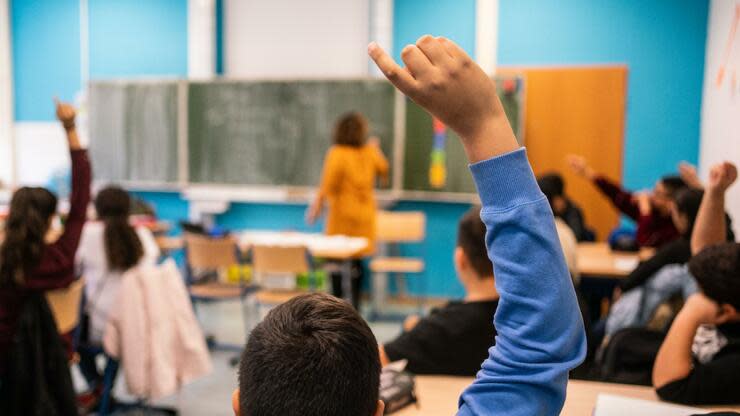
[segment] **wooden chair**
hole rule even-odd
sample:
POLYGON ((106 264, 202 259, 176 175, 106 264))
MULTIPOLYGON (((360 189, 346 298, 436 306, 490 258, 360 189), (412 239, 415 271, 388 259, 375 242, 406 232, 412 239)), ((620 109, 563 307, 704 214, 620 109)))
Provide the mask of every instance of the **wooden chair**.
POLYGON ((251 248, 253 272, 257 282, 262 287, 255 296, 260 316, 264 315, 269 309, 306 292, 295 287, 296 274, 309 273, 311 269, 308 250, 303 246, 278 246, 256 245, 251 248), (270 284, 280 279, 283 284, 276 287, 270 284), (289 280, 293 284, 284 284, 289 280))
MULTIPOLYGON (((242 280, 237 283, 227 283, 216 281, 196 282, 196 273, 203 271, 218 272, 219 269, 226 269, 240 264, 237 242, 234 237, 213 238, 201 235, 187 234, 184 239, 186 256, 188 288, 194 308, 198 302, 214 302, 240 300, 242 310, 242 318, 245 330, 248 333, 250 327, 247 317, 251 315, 246 300, 248 295, 256 291, 256 287, 242 280)), ((208 343, 211 348, 241 351, 242 346, 234 346, 218 345, 211 338, 208 343)))
MULTIPOLYGON (((379 211, 377 215, 376 237, 379 249, 378 254, 371 260, 369 265, 373 278, 373 316, 377 314, 385 300, 387 280, 387 275, 395 275, 403 293, 403 282, 399 277, 422 273, 426 267, 422 258, 400 257, 400 245, 421 243, 425 239, 426 231, 426 215, 422 212, 401 212, 379 211)), ((424 303, 424 288, 418 302, 420 306, 424 303)))
POLYGON ((82 300, 84 288, 84 279, 80 278, 66 288, 46 292, 46 298, 55 320, 59 333, 64 334, 69 333, 79 325, 81 317, 80 307, 82 300))

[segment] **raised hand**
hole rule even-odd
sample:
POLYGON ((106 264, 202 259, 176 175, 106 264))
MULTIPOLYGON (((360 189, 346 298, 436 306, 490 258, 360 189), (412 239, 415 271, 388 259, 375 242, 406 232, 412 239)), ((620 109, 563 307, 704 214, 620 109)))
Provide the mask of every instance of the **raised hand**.
POLYGON ((56 109, 56 115, 58 119, 62 124, 66 132, 69 148, 73 150, 81 149, 81 145, 75 127, 75 123, 76 111, 73 106, 67 103, 61 102, 54 97, 54 101, 56 109))
POLYGON ((519 147, 497 96, 495 86, 488 76, 459 46, 447 39, 425 35, 418 40, 415 45, 407 45, 400 53, 406 68, 401 68, 386 52, 375 43, 371 43, 368 48, 369 54, 388 79, 401 91, 451 128, 460 136, 470 161, 475 162, 517 149, 519 147))
POLYGON ((649 192, 644 191, 636 193, 633 197, 634 202, 637 203, 639 211, 642 216, 649 216, 652 211, 652 205, 651 196, 649 192))
POLYGON ((380 139, 376 136, 372 136, 367 139, 367 144, 369 145, 377 148, 380 149, 380 139))
POLYGON ((679 175, 689 187, 696 189, 703 189, 703 185, 697 174, 697 170, 695 166, 687 162, 681 162, 678 167, 679 175))
POLYGON ((586 159, 579 155, 570 154, 566 157, 566 161, 569 166, 574 173, 585 178, 590 179, 594 179, 595 173, 591 167, 587 163, 586 159))
POLYGON ((708 186, 709 190, 723 193, 736 181, 738 174, 736 166, 729 162, 724 162, 713 166, 710 171, 708 186))
POLYGON ((68 130, 75 127, 75 121, 76 111, 73 106, 67 103, 61 102, 55 98, 54 100, 56 108, 56 115, 58 119, 63 125, 66 130, 68 130))

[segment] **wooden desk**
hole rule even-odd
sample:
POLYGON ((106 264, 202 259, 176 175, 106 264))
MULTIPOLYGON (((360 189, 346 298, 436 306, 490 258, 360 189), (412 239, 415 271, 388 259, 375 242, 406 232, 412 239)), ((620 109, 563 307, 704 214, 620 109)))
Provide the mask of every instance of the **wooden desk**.
POLYGON ((600 242, 596 243, 582 243, 578 244, 577 262, 580 273, 585 276, 591 277, 616 278, 623 278, 627 276, 636 268, 640 261, 650 258, 654 253, 654 249, 643 249, 638 253, 615 252, 610 249, 607 243, 600 242))
POLYGON ((184 240, 182 237, 160 236, 155 236, 155 240, 159 248, 163 255, 166 255, 170 253, 184 248, 184 240))
POLYGON ((367 239, 359 237, 331 236, 320 234, 293 232, 256 231, 246 230, 239 237, 239 245, 241 250, 246 251, 253 245, 298 246, 305 246, 314 257, 341 261, 340 271, 342 276, 342 291, 344 299, 351 302, 351 288, 352 260, 366 249, 369 243, 367 239))
MULTIPOLYGON (((410 406, 397 413, 398 416, 447 416, 456 414, 458 401, 461 392, 474 380, 466 377, 426 376, 417 376, 416 381, 419 406, 410 406)), ((566 400, 561 415, 572 416, 588 416, 592 415, 598 395, 604 393, 645 400, 658 401, 653 389, 649 387, 571 380, 568 385, 566 400)), ((740 406, 730 407, 708 408, 710 410, 725 410, 740 411, 740 406)))
POLYGON ((312 233, 263 231, 248 230, 242 232, 239 238, 239 244, 242 250, 246 251, 253 245, 298 246, 305 246, 314 257, 336 260, 344 260, 353 258, 367 248, 368 244, 367 239, 358 237, 334 236, 312 233))

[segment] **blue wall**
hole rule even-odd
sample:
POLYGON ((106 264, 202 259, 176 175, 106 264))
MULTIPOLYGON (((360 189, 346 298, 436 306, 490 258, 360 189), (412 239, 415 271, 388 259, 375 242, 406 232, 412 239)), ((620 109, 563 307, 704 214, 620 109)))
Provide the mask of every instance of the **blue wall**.
POLYGON ((181 198, 180 192, 162 192, 140 191, 138 192, 132 192, 133 195, 149 203, 154 209, 159 219, 167 221, 171 223, 174 227, 169 232, 173 235, 178 235, 182 232, 179 226, 179 221, 186 221, 189 217, 189 202, 181 198))
POLYGON ((405 45, 415 43, 418 38, 425 34, 432 34, 436 36, 444 36, 456 42, 469 53, 474 53, 475 49, 476 25, 476 0, 395 0, 393 14, 394 25, 393 30, 393 54, 398 62, 400 62, 400 52, 405 45))
POLYGON ((188 2, 184 0, 89 0, 90 78, 106 78, 128 76, 187 76, 187 24, 188 2))
POLYGON ((709 2, 696 0, 631 0, 609 1, 577 0, 500 0, 499 65, 564 65, 606 63, 626 63, 629 67, 627 111, 624 163, 624 183, 634 189, 651 187, 657 178, 669 172, 675 172, 677 163, 683 159, 696 164, 698 157, 702 86, 709 2))
POLYGON ((10 14, 13 64, 14 106, 15 119, 19 121, 54 121, 54 108, 51 98, 55 96, 61 99, 71 101, 80 87, 80 37, 79 0, 38 0, 34 1, 10 0, 10 14))
MULTIPOLYGON (((79 0, 12 0, 10 4, 15 114, 16 121, 54 121, 52 97, 57 96, 63 100, 72 101, 81 89, 80 13, 79 0)), ((130 76, 187 76, 187 0, 89 0, 89 54, 90 76, 94 78, 104 78, 130 76)))

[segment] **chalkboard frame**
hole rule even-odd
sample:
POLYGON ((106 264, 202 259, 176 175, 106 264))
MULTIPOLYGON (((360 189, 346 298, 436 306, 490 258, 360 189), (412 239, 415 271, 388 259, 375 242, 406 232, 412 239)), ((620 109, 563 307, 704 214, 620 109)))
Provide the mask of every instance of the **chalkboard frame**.
MULTIPOLYGON (((117 84, 136 83, 177 83, 178 87, 177 123, 178 127, 178 178, 176 182, 137 181, 123 180, 116 182, 130 189, 139 190, 156 190, 179 191, 185 196, 190 195, 200 200, 247 202, 304 203, 312 198, 317 187, 311 186, 269 185, 245 185, 210 183, 191 183, 189 176, 189 134, 188 129, 189 85, 199 83, 270 82, 310 81, 376 81, 384 79, 377 77, 358 77, 262 78, 226 78, 213 79, 185 79, 161 78, 94 80, 89 84, 110 83, 117 84), (205 192, 208 188, 214 192, 205 192)), ((378 200, 387 202, 402 200, 468 203, 476 203, 480 200, 474 192, 421 191, 404 189, 404 162, 406 142, 406 97, 396 90, 395 95, 393 142, 393 158, 390 162, 394 173, 390 189, 378 190, 378 200)), ((505 78, 515 77, 521 80, 519 124, 520 129, 517 135, 521 143, 525 137, 524 126, 525 114, 526 80, 523 74, 506 71, 505 78)))

